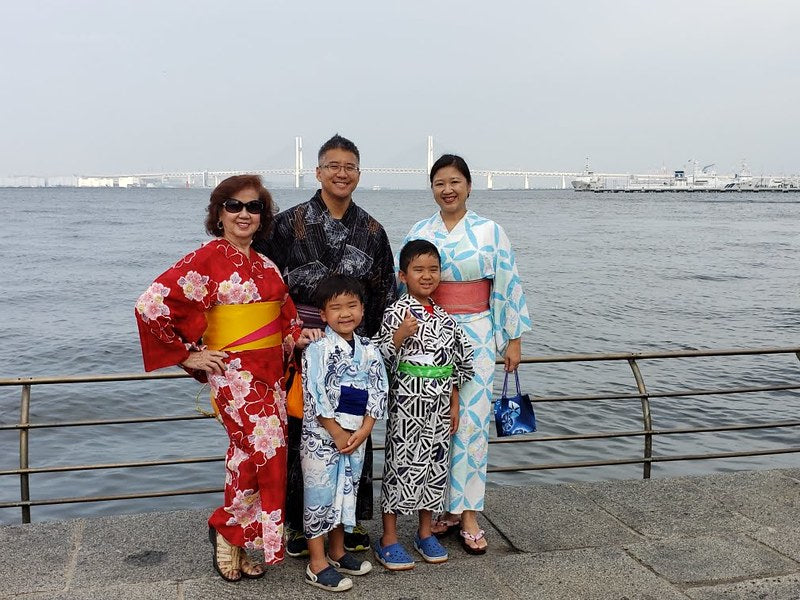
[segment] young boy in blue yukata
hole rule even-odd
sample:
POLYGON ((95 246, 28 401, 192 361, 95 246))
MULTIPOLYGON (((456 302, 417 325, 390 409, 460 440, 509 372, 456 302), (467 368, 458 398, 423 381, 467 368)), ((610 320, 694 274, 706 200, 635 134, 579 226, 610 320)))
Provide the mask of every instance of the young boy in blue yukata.
POLYGON ((303 522, 310 558, 305 577, 308 584, 331 591, 345 591, 353 586, 352 580, 342 575, 366 575, 372 568, 370 561, 360 561, 344 549, 344 533, 356 526, 356 498, 364 460, 365 444, 376 420, 384 418, 387 404, 388 382, 381 354, 371 340, 354 333, 364 315, 364 290, 360 282, 348 276, 333 275, 320 282, 315 293, 315 300, 326 328, 324 336, 308 346, 302 359, 304 409, 300 451, 304 488, 304 505, 303 522), (328 552, 324 551, 326 533, 328 537, 328 552))
POLYGON ((427 563, 440 563, 448 560, 448 554, 431 530, 432 513, 444 512, 449 473, 450 440, 459 424, 459 388, 473 378, 473 351, 466 334, 451 316, 430 299, 440 282, 440 255, 435 245, 425 240, 412 240, 405 245, 399 255, 399 278, 408 291, 386 309, 381 327, 375 339, 385 360, 391 378, 381 499, 383 518, 383 536, 375 546, 375 558, 389 570, 406 570, 414 567, 414 561, 398 540, 396 515, 417 513, 419 523, 413 546, 427 563))

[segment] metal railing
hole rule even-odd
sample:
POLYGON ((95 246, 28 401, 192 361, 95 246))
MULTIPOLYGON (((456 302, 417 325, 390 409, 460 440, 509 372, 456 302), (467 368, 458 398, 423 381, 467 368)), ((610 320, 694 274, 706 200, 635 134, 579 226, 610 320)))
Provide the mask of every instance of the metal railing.
MULTIPOLYGON (((653 455, 653 440, 655 436, 697 433, 708 433, 798 427, 800 420, 737 423, 706 427, 655 429, 650 408, 650 399, 717 395, 750 394, 800 390, 800 381, 795 383, 706 389, 684 389, 655 393, 649 392, 639 366, 639 361, 692 358, 759 355, 764 356, 794 354, 800 361, 800 347, 785 348, 739 349, 605 354, 578 354, 522 358, 521 363, 528 365, 559 363, 608 362, 627 361, 635 381, 638 393, 561 396, 544 396, 532 398, 534 403, 616 401, 640 400, 642 429, 606 431, 561 435, 516 436, 490 440, 492 444, 538 443, 567 441, 641 437, 643 441, 641 457, 609 458, 558 463, 540 463, 490 467, 489 472, 526 471, 638 464, 642 464, 642 478, 650 478, 652 463, 785 454, 800 452, 800 446, 742 450, 729 452, 710 452, 702 454, 653 455)), ((110 469, 156 467, 223 461, 223 456, 197 456, 175 459, 35 467, 29 465, 29 431, 38 429, 174 422, 211 418, 202 414, 31 423, 30 416, 32 389, 36 386, 66 384, 189 378, 183 371, 150 374, 93 375, 64 377, 37 377, 0 379, 0 387, 16 386, 21 388, 20 418, 17 424, 0 424, 0 431, 17 430, 19 434, 19 468, 0 470, 0 476, 19 476, 20 500, 0 502, 0 508, 20 508, 22 523, 30 523, 31 507, 49 505, 194 495, 222 492, 220 487, 164 490, 111 495, 34 499, 30 497, 30 476, 34 474, 76 472, 110 469)), ((375 444, 374 450, 382 450, 383 446, 375 444)))

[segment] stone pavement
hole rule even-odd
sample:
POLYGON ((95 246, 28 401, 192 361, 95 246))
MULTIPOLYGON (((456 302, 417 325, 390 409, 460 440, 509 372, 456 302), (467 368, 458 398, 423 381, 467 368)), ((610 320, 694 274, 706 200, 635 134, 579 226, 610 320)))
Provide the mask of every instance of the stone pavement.
MULTIPOLYGON (((444 541, 452 559, 441 565, 418 563, 412 572, 389 573, 379 565, 366 577, 355 578, 354 590, 336 595, 303 584, 304 561, 288 558, 282 565, 270 568, 265 578, 228 584, 212 571, 210 545, 207 540, 206 510, 154 513, 0 527, 0 598, 99 600, 134 599, 159 600, 323 598, 416 599, 607 599, 784 600, 800 598, 800 468, 680 478, 495 488, 488 492, 484 520, 491 549, 484 557, 467 556, 452 537, 444 541)), ((410 551, 414 517, 400 519, 410 551)), ((377 521, 370 525, 377 535, 377 521)))

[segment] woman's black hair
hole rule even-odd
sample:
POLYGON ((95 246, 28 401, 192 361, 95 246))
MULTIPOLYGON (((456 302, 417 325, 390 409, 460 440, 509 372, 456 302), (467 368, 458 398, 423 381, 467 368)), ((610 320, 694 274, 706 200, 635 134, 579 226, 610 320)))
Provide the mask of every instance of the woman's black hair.
POLYGON ((445 167, 452 166, 456 168, 465 178, 468 184, 472 184, 471 175, 467 163, 463 158, 457 155, 449 154, 443 154, 433 165, 430 172, 430 182, 433 183, 434 175, 441 169, 445 167))

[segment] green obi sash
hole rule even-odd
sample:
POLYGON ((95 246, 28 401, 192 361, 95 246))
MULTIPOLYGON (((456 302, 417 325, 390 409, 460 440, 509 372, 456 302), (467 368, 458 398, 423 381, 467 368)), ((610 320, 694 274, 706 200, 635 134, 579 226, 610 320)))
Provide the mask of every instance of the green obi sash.
POLYGON ((444 379, 452 376, 453 370, 453 365, 436 366, 430 365, 416 365, 406 362, 400 361, 397 366, 398 371, 416 377, 438 379, 444 379))

